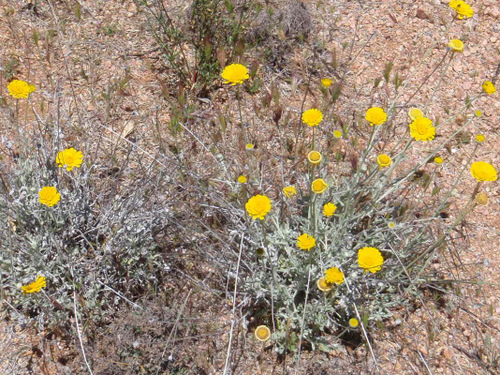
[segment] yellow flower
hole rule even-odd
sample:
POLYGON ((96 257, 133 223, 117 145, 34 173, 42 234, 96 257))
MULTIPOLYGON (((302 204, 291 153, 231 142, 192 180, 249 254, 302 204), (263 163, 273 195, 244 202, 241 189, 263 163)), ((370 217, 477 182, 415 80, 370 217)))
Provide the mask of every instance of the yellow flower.
POLYGON ((434 163, 439 165, 443 163, 443 161, 444 161, 442 157, 438 156, 434 158, 434 163))
POLYGON ((49 187, 43 187, 39 192, 39 202, 49 207, 51 207, 57 204, 60 200, 61 196, 60 194, 55 187, 51 186, 49 187))
POLYGON ((321 111, 317 109, 313 108, 313 109, 306 110, 302 115, 302 121, 309 126, 312 127, 319 125, 322 121, 323 119, 323 115, 321 111))
POLYGON ((319 289, 324 292, 325 292, 329 291, 333 289, 333 286, 330 282, 329 284, 323 276, 322 278, 318 279, 317 284, 318 289, 319 289))
POLYGON ((475 116, 477 117, 481 117, 482 116, 482 112, 480 110, 476 110, 475 112, 475 116))
POLYGON ((414 120, 409 126, 411 135, 416 141, 424 141, 433 140, 435 136, 435 128, 432 124, 431 120, 425 117, 419 117, 414 120))
POLYGON ((255 145, 251 143, 247 143, 245 146, 246 150, 253 150, 255 146, 253 146, 255 145))
POLYGON ((10 95, 17 99, 28 98, 30 94, 36 90, 36 87, 24 81, 20 80, 13 80, 8 84, 7 88, 10 95))
POLYGON ((269 328, 268 327, 264 325, 259 325, 255 330, 254 334, 258 341, 267 341, 270 337, 271 336, 271 332, 269 328))
POLYGON ((375 273, 381 270, 381 266, 383 265, 384 261, 383 257, 381 253, 377 248, 369 247, 365 247, 358 250, 358 261, 359 267, 364 269, 366 273, 369 270, 371 273, 375 273))
POLYGON ((295 186, 291 185, 292 186, 287 186, 283 188, 283 192, 286 197, 289 198, 297 194, 297 190, 296 190, 295 186))
POLYGON ((474 12, 470 6, 470 5, 465 2, 461 0, 452 0, 449 2, 449 6, 454 9, 457 13, 459 19, 468 18, 473 16, 474 12))
POLYGON ((316 165, 320 163, 322 159, 322 156, 320 152, 316 151, 310 151, 308 155, 308 160, 311 164, 316 165))
POLYGON ((480 143, 484 142, 485 140, 485 136, 482 134, 478 134, 477 136, 476 134, 476 138, 475 136, 477 142, 480 143))
POLYGON ((464 45, 462 41, 458 39, 452 39, 454 40, 450 40, 447 46, 450 48, 452 52, 463 52, 464 45))
POLYGON ((83 156, 82 152, 78 151, 73 148, 69 148, 59 152, 56 157, 56 163, 61 167, 65 166, 67 171, 72 171, 76 166, 78 169, 81 165, 83 160, 83 156))
POLYGON ((314 237, 306 233, 304 233, 297 238, 297 245, 300 249, 304 250, 309 251, 316 245, 316 241, 314 237))
POLYGON ((370 124, 371 126, 378 125, 378 126, 383 124, 387 119, 387 115, 382 108, 376 107, 372 107, 366 111, 365 118, 370 124))
POLYGON ((408 113, 409 116, 412 121, 413 121, 417 118, 422 117, 424 117, 424 115, 422 111, 420 109, 416 108, 411 108, 408 113))
POLYGON ((36 292, 40 292, 42 288, 46 286, 46 281, 45 277, 41 276, 37 276, 36 280, 33 282, 25 286, 21 286, 21 288, 24 294, 34 293, 36 292))
POLYGON ((342 271, 339 268, 335 267, 331 267, 325 271, 325 278, 326 282, 332 284, 334 283, 339 285, 343 283, 344 281, 344 275, 342 271))
POLYGON ((391 221, 391 222, 388 223, 388 227, 391 229, 394 229, 396 225, 395 223, 391 221))
POLYGON ((243 175, 240 175, 237 180, 239 180, 237 181, 241 184, 245 184, 247 181, 247 177, 243 175))
POLYGON ((255 195, 248 200, 245 206, 248 213, 253 219, 257 219, 264 220, 265 216, 268 214, 272 207, 271 201, 267 196, 259 195, 255 195))
POLYGON ((328 187, 328 186, 324 180, 322 179, 315 179, 312 183, 311 188, 314 193, 319 194, 323 193, 328 187))
POLYGON ((385 154, 382 154, 377 157, 377 162, 379 166, 380 169, 390 166, 392 164, 392 160, 391 157, 385 154))
POLYGON ((339 130, 335 130, 333 133, 334 137, 337 138, 341 138, 342 136, 342 132, 339 130))
POLYGON ((351 318, 349 321, 349 326, 353 328, 354 328, 358 327, 359 323, 359 321, 355 318, 351 318))
POLYGON ((475 199, 476 202, 481 205, 487 205, 489 200, 487 195, 484 193, 481 192, 476 194, 475 199))
POLYGON ((483 90, 486 94, 492 94, 496 93, 496 88, 494 84, 490 81, 485 81, 482 86, 483 90))
POLYGON ((321 78, 321 83, 324 88, 327 88, 331 86, 332 84, 332 80, 328 78, 323 78, 322 80, 321 78))
POLYGON ((323 207, 323 215, 327 217, 329 217, 333 216, 333 215, 337 209, 337 206, 334 204, 330 202, 328 203, 326 203, 323 207))
POLYGON ((471 174, 476 180, 481 181, 497 181, 497 172, 495 168, 489 163, 480 161, 478 162, 474 162, 471 166, 470 170, 471 174))
POLYGON ((225 80, 224 83, 229 84, 235 85, 237 84, 241 84, 249 78, 248 69, 244 66, 240 64, 233 64, 226 66, 220 76, 225 80))

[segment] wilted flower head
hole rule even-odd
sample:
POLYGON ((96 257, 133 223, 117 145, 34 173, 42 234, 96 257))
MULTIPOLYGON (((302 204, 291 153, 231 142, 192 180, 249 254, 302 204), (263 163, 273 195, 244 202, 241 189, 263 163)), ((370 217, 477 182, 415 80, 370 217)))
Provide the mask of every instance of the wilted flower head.
POLYGON ((224 79, 226 84, 233 84, 231 85, 241 84, 249 78, 248 69, 244 66, 240 64, 232 64, 227 66, 226 66, 221 74, 222 78, 224 79))
POLYGON ((297 245, 300 249, 308 251, 312 249, 316 244, 316 241, 314 237, 306 233, 304 233, 297 238, 297 245))
POLYGON ((433 140, 435 136, 435 129, 433 125, 431 120, 425 117, 416 118, 409 126, 410 128, 410 133, 413 138, 417 141, 426 141, 433 140))
POLYGON ((59 192, 57 191, 56 187, 51 186, 49 187, 43 187, 39 192, 39 202, 49 207, 51 207, 57 204, 60 200, 61 196, 59 192))
POLYGON ((495 168, 489 163, 482 161, 478 162, 474 162, 471 166, 470 170, 471 174, 476 180, 481 181, 497 181, 497 172, 495 168))
POLYGON ((283 192, 286 197, 289 198, 297 194, 297 191, 295 186, 291 185, 292 186, 287 186, 283 188, 283 192))
POLYGON ((322 113, 319 109, 314 108, 312 109, 306 110, 302 115, 302 119, 303 123, 307 124, 308 126, 313 127, 318 125, 322 122, 323 118, 323 114, 322 113))
POLYGON ((328 186, 324 180, 322 179, 316 179, 312 182, 311 187, 312 191, 317 194, 320 194, 324 192, 328 187, 328 186))
POLYGON ((263 325, 259 325, 255 330, 254 334, 256 338, 260 341, 266 341, 270 338, 271 334, 271 333, 270 329, 267 326, 263 325))
POLYGON ((257 219, 264 220, 265 216, 268 214, 272 207, 271 201, 267 196, 261 195, 255 195, 248 200, 245 206, 247 212, 253 219, 257 219))
POLYGON ((41 276, 37 276, 36 280, 33 282, 25 286, 21 286, 21 290, 22 290, 24 294, 34 293, 36 292, 40 292, 42 288, 46 286, 46 281, 45 277, 41 276))
POLYGON ((381 270, 381 266, 383 265, 384 261, 383 257, 379 249, 372 247, 365 247, 358 250, 358 261, 359 267, 364 269, 365 272, 370 271, 371 273, 375 273, 381 270))
POLYGON ((377 126, 381 125, 386 122, 387 118, 387 115, 382 108, 376 107, 372 107, 366 111, 365 118, 370 124, 372 126, 377 125, 377 126))
POLYGON ((310 151, 308 155, 308 160, 311 164, 316 165, 320 163, 322 159, 322 156, 320 152, 316 151, 310 151))
POLYGON ((342 271, 339 268, 335 267, 331 267, 325 271, 325 278, 326 282, 332 284, 334 283, 339 285, 343 283, 344 281, 344 275, 342 271))
POLYGON ((319 289, 324 292, 327 292, 333 289, 333 284, 327 282, 324 276, 323 278, 318 279, 317 284, 318 289, 319 289))
POLYGON ((483 90, 486 94, 492 94, 496 93, 496 88, 494 84, 490 81, 485 81, 482 86, 483 90))
POLYGON ((81 151, 78 151, 73 148, 69 148, 59 152, 56 157, 56 162, 59 167, 66 167, 66 171, 72 171, 75 167, 79 168, 81 166, 83 159, 83 155, 81 151))
POLYGON ((391 157, 385 154, 382 154, 377 157, 377 162, 379 166, 380 169, 390 166, 392 164, 392 160, 391 157))
POLYGON ((412 121, 413 121, 417 118, 422 117, 424 117, 424 115, 422 111, 420 109, 416 108, 411 108, 408 113, 409 116, 412 121))
POLYGON ((481 205, 487 205, 489 200, 487 194, 481 192, 476 194, 475 199, 476 202, 481 205))
POLYGON ((8 84, 7 88, 10 95, 17 99, 28 98, 30 94, 36 90, 36 87, 24 81, 20 80, 13 80, 8 84))
POLYGON ((463 52, 464 46, 463 42, 461 40, 457 39, 452 39, 454 40, 450 40, 447 46, 450 48, 452 52, 463 52))

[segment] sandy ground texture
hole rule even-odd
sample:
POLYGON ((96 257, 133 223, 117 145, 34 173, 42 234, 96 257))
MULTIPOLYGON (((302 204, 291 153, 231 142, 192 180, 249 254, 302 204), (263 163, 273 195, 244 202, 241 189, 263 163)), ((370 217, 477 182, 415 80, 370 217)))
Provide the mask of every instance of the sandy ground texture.
MULTIPOLYGON (((0 1, 0 65, 4 72, 14 70, 16 77, 32 82, 39 88, 37 94, 49 102, 57 101, 57 92, 67 96, 68 122, 78 113, 84 121, 97 127, 102 124, 120 134, 128 134, 132 128, 144 147, 148 146, 147 135, 151 118, 170 119, 163 97, 173 95, 164 72, 159 71, 155 47, 145 25, 145 17, 131 0, 54 1, 0 1), (113 100, 104 100, 102 94, 125 79, 127 84, 123 95, 113 94, 113 100), (34 41, 34 32, 39 35, 38 46, 34 41)), ((452 23, 445 37, 443 20, 451 21, 451 10, 441 1, 388 1, 304 0, 312 20, 311 44, 320 39, 327 50, 342 50, 342 43, 354 41, 358 53, 346 78, 347 95, 356 100, 360 108, 388 101, 381 90, 372 89, 374 79, 380 76, 387 61, 394 61, 394 68, 413 90, 429 75, 445 52, 448 39, 459 38, 466 42, 464 53, 453 59, 443 76, 433 75, 426 90, 414 97, 411 104, 429 103, 424 110, 434 118, 446 118, 446 110, 460 109, 465 98, 479 94, 483 80, 493 78, 500 62, 500 5, 497 0, 470 1, 476 13, 472 19, 452 23), (422 57, 428 50, 430 56, 419 65, 422 57)), ((447 299, 446 309, 440 308, 438 302, 426 301, 410 314, 398 311, 385 328, 371 335, 377 364, 363 346, 355 350, 343 348, 328 354, 304 354, 303 365, 298 369, 292 364, 276 364, 276 357, 268 350, 251 352, 256 346, 245 339, 240 347, 247 351, 234 373, 241 374, 301 373, 306 374, 373 374, 378 370, 384 374, 492 374, 500 372, 500 299, 497 285, 458 284, 447 299)), ((500 185, 492 182, 481 189, 489 195, 489 204, 475 209, 460 229, 440 267, 447 270, 446 278, 499 283, 500 258, 497 250, 500 237, 500 185)), ((78 343, 71 353, 60 342, 17 322, 1 321, 0 329, 0 374, 56 374, 75 373, 67 362, 80 361, 78 343)), ((486 134, 486 140, 477 150, 477 159, 488 161, 500 169, 500 102, 498 94, 490 96, 481 96, 466 114, 438 129, 441 136, 452 133, 464 119, 473 116, 474 110, 481 110, 482 116, 476 119, 469 135, 486 134)), ((456 145, 443 155, 445 162, 437 175, 443 185, 447 185, 466 162, 473 146, 456 145)), ((294 78, 294 69, 300 69, 306 53, 299 47, 288 52, 286 66, 278 72, 267 66, 258 71, 264 82, 273 82, 282 77, 294 78)), ((293 78, 279 83, 284 105, 298 116, 302 99, 301 84, 293 89, 293 78)), ((466 178, 464 183, 456 187, 451 215, 467 201, 475 185, 474 179, 466 178)), ((206 374, 220 374, 224 364, 221 358, 203 364, 206 374)), ((178 0, 170 4, 180 14, 184 14, 189 4, 178 0)), ((223 355, 227 336, 222 336, 224 341, 214 344, 213 350, 223 355)), ((258 141, 265 142, 265 135, 253 134, 258 141)), ((2 135, 8 137, 12 129, 1 129, 2 135)), ((6 86, 5 74, 0 81, 1 88, 6 86)), ((287 2, 274 1, 276 6, 286 6, 287 2)), ((71 140, 71 128, 68 124, 67 140, 71 140)), ((80 373, 88 373, 82 364, 80 373)))

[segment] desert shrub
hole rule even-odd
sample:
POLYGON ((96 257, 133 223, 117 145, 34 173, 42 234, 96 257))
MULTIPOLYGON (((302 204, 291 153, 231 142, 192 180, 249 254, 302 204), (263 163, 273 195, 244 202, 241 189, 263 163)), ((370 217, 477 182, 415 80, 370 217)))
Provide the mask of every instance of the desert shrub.
POLYGON ((146 0, 137 2, 146 9, 149 17, 149 25, 156 41, 165 58, 166 65, 175 72, 179 83, 184 87, 189 87, 196 83, 199 88, 206 90, 212 87, 221 70, 228 60, 232 60, 237 56, 241 56, 245 50, 245 34, 250 17, 261 11, 256 1, 247 0, 241 1, 219 0, 194 0, 185 14, 179 14, 170 5, 166 6, 162 0, 146 0))
POLYGON ((141 296, 154 293, 163 274, 169 270, 168 262, 155 240, 155 236, 165 228, 170 217, 169 204, 155 194, 158 189, 164 189, 170 178, 150 164, 134 156, 133 147, 129 147, 128 154, 115 153, 114 158, 108 157, 93 147, 100 143, 88 142, 89 148, 83 149, 83 164, 70 170, 58 167, 56 160, 63 149, 48 136, 49 132, 43 132, 38 136, 33 135, 17 143, 19 152, 15 158, 4 155, 0 163, 3 185, 0 196, 1 232, 0 270, 2 279, 2 296, 15 308, 11 312, 23 313, 36 318, 44 325, 54 325, 66 328, 76 313, 88 323, 101 323, 119 307, 120 303, 130 303, 141 296), (56 188, 61 199, 42 203, 39 193, 46 187, 56 188), (20 288, 35 281, 38 275, 45 278, 45 287, 23 293, 20 288))
MULTIPOLYGON (((443 119, 426 112, 451 61, 460 57, 461 43, 453 40, 443 46, 443 56, 431 73, 442 74, 427 101, 413 107, 410 103, 425 86, 430 75, 413 90, 409 90, 410 76, 404 80, 387 65, 375 87, 384 79, 388 100, 361 108, 339 94, 345 85, 343 72, 338 72, 335 77, 306 77, 307 91, 320 92, 314 104, 307 104, 305 96, 299 113, 283 106, 274 82, 267 95, 254 102, 253 113, 240 110, 245 102, 239 94, 240 89, 229 86, 227 95, 235 107, 222 120, 239 124, 251 123, 250 129, 231 128, 240 133, 234 145, 212 144, 210 149, 224 176, 207 195, 225 222, 222 231, 214 227, 210 228, 222 244, 215 249, 203 247, 203 251, 216 260, 213 266, 228 270, 228 291, 234 292, 234 303, 242 297, 253 326, 260 324, 271 328, 271 337, 279 352, 299 350, 305 344, 328 351, 332 342, 330 334, 341 336, 347 332, 358 332, 368 339, 367 330, 391 316, 395 309, 407 308, 422 297, 422 291, 433 281, 441 277, 431 265, 439 260, 450 234, 477 203, 475 199, 484 182, 497 180, 495 168, 487 163, 478 164, 474 154, 483 140, 480 135, 475 142, 467 142, 468 157, 451 182, 443 186, 437 178, 447 149, 457 142, 476 118, 471 109, 475 100, 489 94, 478 87, 473 97, 467 97, 462 108, 443 119), (479 182, 453 220, 447 220, 454 190, 468 171, 479 182), (266 123, 276 123, 275 137, 266 135, 256 148, 253 140, 266 123), (440 133, 445 124, 458 123, 453 131, 440 133), (239 157, 229 150, 232 146, 244 155, 239 157), (293 160, 293 168, 287 169, 285 160, 293 160), (476 173, 479 168, 487 176, 485 180, 476 173), (246 113, 250 120, 244 122, 242 113, 246 113), (263 103, 266 111, 254 103, 263 103)), ((229 83, 247 85, 245 70, 240 67, 232 73, 241 72, 241 77, 232 77, 229 83)), ((351 61, 338 64, 348 70, 351 61)), ((223 79, 232 74, 223 71, 223 79)))

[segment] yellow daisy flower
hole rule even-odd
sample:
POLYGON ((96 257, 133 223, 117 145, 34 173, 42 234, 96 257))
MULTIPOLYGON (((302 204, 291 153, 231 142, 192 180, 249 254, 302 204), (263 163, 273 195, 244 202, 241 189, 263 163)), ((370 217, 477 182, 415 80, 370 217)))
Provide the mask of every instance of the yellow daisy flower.
POLYGON ((309 251, 316 245, 316 241, 314 237, 306 233, 304 233, 297 238, 297 245, 299 249, 309 251))
POLYGON ((327 283, 334 284, 334 283, 339 285, 343 283, 344 283, 344 275, 342 271, 339 268, 335 267, 331 267, 325 271, 325 279, 327 283))
POLYGON ((291 198, 293 196, 297 194, 297 191, 295 186, 291 185, 291 186, 284 187, 282 190, 284 194, 287 198, 291 198))
POLYGON ((272 207, 271 201, 267 196, 261 195, 255 195, 248 200, 245 206, 247 212, 254 220, 257 219, 264 220, 265 216, 268 214, 272 207))
POLYGON ((48 187, 43 187, 39 192, 39 202, 49 207, 51 207, 55 205, 60 201, 61 195, 57 190, 56 187, 50 186, 48 187))
POLYGON ((83 155, 81 151, 78 151, 73 148, 69 148, 59 152, 56 157, 56 162, 59 167, 66 167, 66 171, 72 171, 74 167, 78 168, 81 166, 83 159, 83 155))
POLYGON ((387 119, 387 115, 382 108, 378 107, 372 107, 366 111, 365 118, 370 124, 372 126, 376 125, 379 126, 386 122, 387 119))
POLYGON ((241 184, 245 184, 247 181, 247 177, 243 175, 240 175, 237 180, 239 180, 237 181, 241 184))
POLYGON ((21 99, 28 98, 30 94, 36 90, 36 87, 24 81, 20 80, 13 80, 8 84, 7 88, 10 95, 17 99, 21 99))
POLYGON ((435 128, 432 124, 431 120, 425 117, 416 118, 409 126, 410 128, 410 133, 413 138, 417 141, 426 141, 433 140, 435 136, 435 128))
POLYGON ((353 318, 349 319, 349 325, 351 328, 355 328, 359 326, 359 322, 356 318, 353 318))
POLYGON ((482 86, 484 92, 489 95, 492 94, 496 93, 496 88, 494 84, 490 81, 485 81, 482 86))
POLYGON ((313 108, 313 109, 306 110, 302 115, 302 121, 309 126, 312 127, 319 125, 322 121, 323 120, 323 116, 322 112, 318 109, 313 108))
POLYGON ((321 78, 321 83, 324 88, 327 88, 331 86, 332 84, 332 80, 328 78, 323 78, 322 80, 321 78))
POLYGON ((383 257, 379 249, 372 247, 365 247, 358 250, 358 263, 359 267, 364 269, 365 273, 369 271, 372 273, 377 273, 375 272, 380 271, 384 261, 383 257))
POLYGON ((40 292, 43 287, 46 287, 46 281, 45 277, 41 276, 38 276, 35 281, 25 286, 21 286, 21 290, 22 290, 24 294, 28 294, 33 293, 40 292))
POLYGON ((333 216, 336 210, 337 210, 337 206, 334 204, 330 202, 328 203, 326 203, 323 207, 323 214, 325 217, 329 217, 333 216))
POLYGON ((248 69, 244 66, 240 64, 233 64, 226 66, 220 76, 225 80, 224 83, 234 85, 238 84, 242 84, 245 80, 249 79, 248 69))
POLYGON ((481 181, 497 181, 497 172, 495 168, 489 163, 482 161, 478 162, 474 162, 471 166, 470 170, 471 174, 476 180, 481 181))

